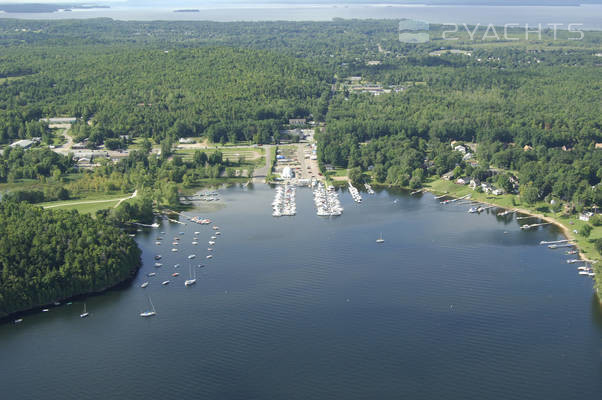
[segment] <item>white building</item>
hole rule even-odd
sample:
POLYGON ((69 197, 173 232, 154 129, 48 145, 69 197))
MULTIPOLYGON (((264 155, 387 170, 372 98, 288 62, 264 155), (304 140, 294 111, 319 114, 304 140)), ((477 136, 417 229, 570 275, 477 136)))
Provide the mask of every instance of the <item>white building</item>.
POLYGON ((285 179, 289 179, 293 178, 294 175, 292 170, 289 166, 285 166, 287 167, 284 167, 282 172, 281 177, 285 179))

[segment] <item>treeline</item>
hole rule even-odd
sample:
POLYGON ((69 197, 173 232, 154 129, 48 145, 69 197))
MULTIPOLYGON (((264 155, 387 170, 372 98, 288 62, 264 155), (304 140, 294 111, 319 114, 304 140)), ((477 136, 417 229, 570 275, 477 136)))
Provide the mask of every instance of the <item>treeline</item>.
POLYGON ((74 211, 49 211, 24 203, 1 201, 0 206, 0 318, 18 312, 48 304, 75 296, 104 290, 132 277, 141 264, 140 251, 133 239, 101 218, 95 219, 88 215, 81 215, 74 211))
POLYGON ((18 146, 13 148, 7 146, 0 154, 0 183, 10 182, 14 182, 21 179, 39 179, 47 177, 51 177, 58 179, 73 168, 75 162, 69 157, 58 154, 46 148, 34 148, 26 150, 18 146))
POLYGON ((245 140, 260 143, 268 142, 290 118, 307 118, 314 112, 319 112, 319 99, 328 89, 325 71, 304 61, 264 51, 220 47, 164 50, 126 46, 80 48, 74 46, 58 48, 51 47, 43 51, 33 48, 6 49, 0 60, 8 59, 32 66, 38 73, 0 84, 0 143, 6 143, 14 139, 43 135, 44 125, 38 121, 40 117, 71 116, 81 119, 72 129, 77 140, 88 139, 93 145, 99 145, 108 139, 119 139, 125 135, 131 138, 142 137, 154 139, 157 143, 169 137, 173 139, 188 136, 207 136, 212 142, 220 142, 245 140))

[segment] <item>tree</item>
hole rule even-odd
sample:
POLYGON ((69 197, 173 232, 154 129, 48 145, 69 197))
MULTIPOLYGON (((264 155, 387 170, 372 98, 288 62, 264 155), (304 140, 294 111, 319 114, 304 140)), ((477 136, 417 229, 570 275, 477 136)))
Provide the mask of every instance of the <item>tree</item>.
POLYGON ((588 224, 584 224, 579 230, 579 234, 584 237, 589 237, 593 228, 592 227, 592 226, 588 224))
POLYGON ((348 172, 348 176, 353 185, 357 186, 363 183, 364 179, 363 174, 361 168, 357 167, 353 168, 350 168, 348 172))
POLYGON ((520 195, 522 200, 529 204, 533 204, 538 201, 539 197, 539 192, 537 188, 533 185, 532 184, 528 184, 528 185, 521 186, 520 195))

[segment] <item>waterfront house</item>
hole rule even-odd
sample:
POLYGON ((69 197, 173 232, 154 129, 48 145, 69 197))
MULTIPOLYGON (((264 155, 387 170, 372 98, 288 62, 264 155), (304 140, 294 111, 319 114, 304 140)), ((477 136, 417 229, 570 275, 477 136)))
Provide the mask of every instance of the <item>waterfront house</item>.
POLYGON ((583 221, 588 222, 590 219, 594 214, 591 212, 584 212, 579 215, 579 220, 583 221))

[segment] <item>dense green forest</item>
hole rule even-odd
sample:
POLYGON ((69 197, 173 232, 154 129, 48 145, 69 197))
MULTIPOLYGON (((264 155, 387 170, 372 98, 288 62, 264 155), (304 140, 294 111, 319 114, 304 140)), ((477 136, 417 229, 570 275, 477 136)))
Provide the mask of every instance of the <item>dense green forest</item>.
POLYGON ((22 203, 3 201, 0 204, 0 318, 16 312, 26 310, 78 295, 105 290, 133 276, 141 264, 140 252, 134 240, 119 229, 108 223, 103 219, 66 211, 45 211, 38 207, 22 203))
MULTIPOLYGON (((86 147, 125 148, 135 142, 128 157, 116 163, 104 162, 93 170, 75 174, 70 161, 41 150, 6 150, 0 161, 0 182, 18 182, 24 179, 48 180, 64 188, 31 193, 13 193, 14 200, 40 201, 63 198, 85 191, 131 191, 139 188, 144 197, 140 204, 111 214, 114 219, 123 222, 148 213, 148 199, 155 204, 176 205, 179 190, 231 174, 231 164, 199 154, 188 160, 170 154, 173 144, 181 137, 199 137, 210 142, 275 143, 291 118, 305 118, 318 125, 318 157, 322 166, 350 168, 350 178, 415 188, 444 175, 488 182, 519 195, 528 203, 553 200, 579 211, 602 203, 602 141, 602 56, 602 32, 588 31, 581 40, 572 40, 569 32, 544 30, 541 37, 513 41, 483 39, 483 26, 472 39, 462 30, 455 41, 443 40, 444 26, 430 26, 431 41, 419 45, 399 42, 398 20, 337 20, 326 22, 125 22, 102 19, 82 21, 23 21, 6 19, 0 22, 0 146, 21 138, 41 137, 43 143, 51 143, 55 135, 43 118, 69 116, 78 119, 69 132, 76 141, 86 140, 86 147), (470 157, 454 150, 450 144, 455 141, 469 149, 470 157), (379 96, 360 88, 364 86, 379 88, 379 96), (149 154, 153 145, 162 147, 160 155, 149 154)), ((509 35, 524 38, 524 31, 515 29, 509 35)))

